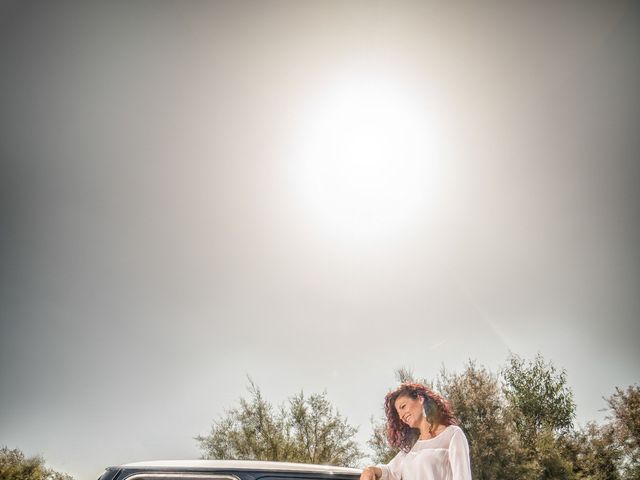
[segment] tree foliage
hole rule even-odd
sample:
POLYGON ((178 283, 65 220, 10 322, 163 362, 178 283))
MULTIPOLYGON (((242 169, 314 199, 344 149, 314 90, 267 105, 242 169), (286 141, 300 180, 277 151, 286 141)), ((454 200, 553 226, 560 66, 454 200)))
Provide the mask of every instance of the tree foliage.
POLYGON ((498 377, 470 360, 462 373, 449 373, 442 369, 436 384, 437 388, 443 396, 448 399, 468 439, 472 464, 473 478, 477 480, 497 480, 507 478, 522 478, 525 468, 519 461, 520 446, 514 436, 512 427, 504 416, 504 401, 498 377))
POLYGON ((575 404, 572 391, 567 385, 566 372, 562 370, 558 371, 551 362, 545 362, 541 355, 537 355, 532 361, 526 361, 515 355, 508 357, 507 366, 503 369, 502 374, 504 381, 503 391, 505 395, 508 408, 515 426, 524 444, 533 447, 538 436, 544 431, 555 433, 565 433, 571 431, 575 414, 575 404))
POLYGON ((354 438, 358 429, 353 427, 333 408, 325 393, 306 396, 301 392, 289 398, 288 402, 276 408, 264 399, 258 387, 250 382, 248 399, 241 398, 238 406, 227 411, 226 415, 214 422, 209 435, 196 437, 205 458, 214 459, 230 459, 263 460, 354 466, 363 455, 354 438))
POLYGON ((623 479, 640 479, 640 388, 637 384, 624 390, 617 387, 615 393, 606 400, 613 414, 610 418, 613 440, 620 452, 620 471, 623 479))
POLYGON ((502 370, 503 388, 506 402, 505 413, 514 428, 521 446, 525 455, 522 464, 527 466, 528 471, 525 477, 535 479, 570 479, 573 475, 573 465, 562 452, 563 436, 572 432, 575 413, 575 405, 572 392, 567 383, 566 372, 558 369, 550 362, 546 362, 540 354, 536 355, 533 360, 527 361, 513 354, 507 359, 507 366, 502 370))
POLYGON ((614 432, 611 425, 599 425, 594 422, 589 422, 586 426, 574 432, 564 439, 564 450, 567 456, 573 464, 576 479, 602 480, 621 480, 618 466, 620 461, 620 452, 614 440, 614 432))
POLYGON ((21 450, 17 449, 11 449, 4 446, 0 448, 0 479, 5 480, 73 480, 71 476, 46 467, 44 459, 40 456, 36 456, 27 458, 21 450))
POLYGON ((390 446, 387 439, 386 430, 386 419, 376 420, 372 417, 371 422, 373 432, 367 443, 373 452, 372 459, 376 464, 380 463, 385 464, 389 462, 397 453, 398 451, 390 446))

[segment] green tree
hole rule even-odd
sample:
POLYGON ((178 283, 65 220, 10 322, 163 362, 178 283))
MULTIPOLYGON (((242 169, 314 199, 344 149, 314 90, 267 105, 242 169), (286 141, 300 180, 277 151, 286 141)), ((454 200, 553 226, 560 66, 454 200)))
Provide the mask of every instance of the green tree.
POLYGON ((504 401, 498 376, 470 360, 462 373, 449 373, 442 369, 436 383, 437 389, 448 400, 466 435, 469 443, 473 477, 476 480, 495 480, 509 478, 521 478, 525 476, 526 466, 522 462, 522 450, 514 431, 504 414, 504 401))
POLYGON ((386 432, 386 419, 376 421, 372 416, 371 423, 373 432, 371 437, 367 442, 368 446, 372 449, 373 453, 371 457, 376 464, 379 463, 386 464, 397 454, 397 450, 392 448, 391 447, 388 442, 386 432))
POLYGON ((307 397, 301 392, 289 398, 287 403, 275 408, 264 399, 258 387, 250 381, 248 389, 250 395, 248 399, 241 398, 239 406, 228 410, 225 416, 214 421, 209 435, 196 437, 205 458, 214 459, 231 459, 266 460, 354 466, 363 456, 354 438, 358 429, 352 426, 336 411, 327 398, 326 392, 311 395, 307 397))
POLYGON ((599 425, 594 422, 589 422, 585 427, 565 437, 563 443, 563 449, 566 456, 572 464, 577 479, 594 480, 620 480, 619 468, 620 456, 620 450, 616 447, 614 439, 614 431, 611 425, 599 425))
POLYGON ((600 480, 636 480, 640 478, 640 457, 639 444, 640 422, 640 390, 638 386, 629 386, 626 390, 616 387, 614 394, 605 399, 612 413, 602 425, 590 422, 583 428, 564 438, 565 448, 574 466, 574 470, 578 479, 600 480))
POLYGON ((396 379, 399 383, 403 383, 416 382, 427 383, 422 379, 417 379, 413 373, 412 369, 405 367, 400 367, 395 370, 394 374, 396 379))
POLYGON ((564 370, 558 371, 551 362, 547 363, 539 354, 531 361, 526 361, 517 356, 512 354, 508 359, 506 368, 502 371, 504 382, 503 390, 515 425, 525 444, 531 444, 542 430, 549 430, 555 433, 565 433, 571 431, 575 414, 575 404, 572 391, 567 384, 566 374, 564 370))
POLYGON ((565 435, 559 436, 546 426, 537 435, 532 446, 527 450, 530 452, 535 452, 535 456, 530 454, 527 457, 530 473, 528 478, 544 480, 572 480, 574 477, 574 465, 571 461, 564 447, 564 439, 571 432, 565 432, 565 435))
POLYGON ((567 385, 566 372, 562 370, 558 371, 551 362, 545 362, 541 355, 537 355, 532 361, 526 361, 513 354, 507 359, 507 366, 502 370, 503 384, 503 391, 506 401, 505 415, 513 425, 518 436, 520 445, 524 448, 526 456, 522 463, 528 466, 531 478, 542 479, 570 479, 573 474, 573 465, 562 456, 562 436, 572 432, 575 407, 572 390, 567 385))
POLYGON ((0 479, 5 480, 73 480, 71 476, 46 467, 45 461, 41 456, 25 457, 24 453, 18 449, 12 449, 5 446, 0 448, 0 479))
POLYGON ((623 479, 636 480, 640 478, 640 389, 639 385, 629 386, 625 391, 617 387, 615 393, 606 400, 613 413, 613 417, 609 417, 613 431, 614 441, 621 453, 620 462, 620 469, 623 479))

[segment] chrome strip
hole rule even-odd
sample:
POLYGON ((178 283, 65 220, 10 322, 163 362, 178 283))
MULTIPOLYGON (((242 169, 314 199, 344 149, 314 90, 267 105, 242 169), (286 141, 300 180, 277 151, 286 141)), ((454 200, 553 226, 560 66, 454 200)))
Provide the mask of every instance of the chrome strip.
POLYGON ((152 472, 147 473, 143 472, 137 472, 131 475, 124 477, 123 480, 152 479, 180 479, 185 480, 189 479, 194 480, 240 480, 237 476, 213 474, 204 472, 185 472, 176 471, 175 473, 167 472, 162 473, 152 472))

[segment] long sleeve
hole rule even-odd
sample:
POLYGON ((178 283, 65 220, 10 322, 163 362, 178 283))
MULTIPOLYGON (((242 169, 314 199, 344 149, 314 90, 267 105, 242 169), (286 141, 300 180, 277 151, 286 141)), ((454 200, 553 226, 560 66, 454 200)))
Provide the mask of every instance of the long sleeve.
POLYGON ((457 429, 452 438, 449 447, 449 459, 452 471, 452 480, 472 480, 468 442, 464 433, 461 429, 457 429))
POLYGON ((381 464, 375 465, 380 468, 382 472, 382 476, 380 480, 401 480, 401 475, 402 463, 406 455, 407 454, 401 451, 387 464, 381 464))

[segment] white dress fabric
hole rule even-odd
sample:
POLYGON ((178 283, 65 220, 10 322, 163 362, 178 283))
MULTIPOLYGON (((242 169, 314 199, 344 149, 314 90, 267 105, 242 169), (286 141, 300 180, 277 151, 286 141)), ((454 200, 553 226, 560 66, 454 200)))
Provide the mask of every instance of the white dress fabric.
POLYGON ((461 428, 454 425, 450 425, 434 438, 426 440, 418 440, 408 453, 400 452, 386 465, 377 465, 382 471, 382 480, 472 480, 471 473, 468 442, 461 428))

